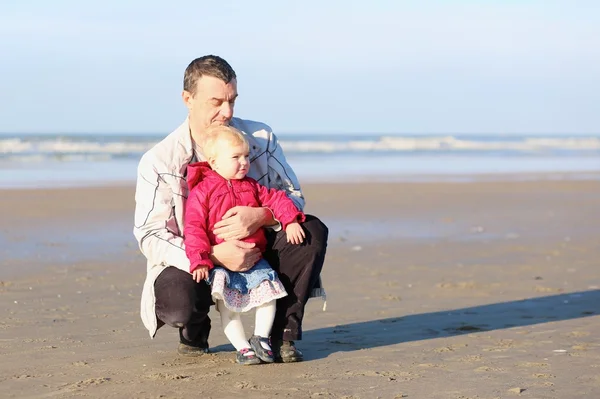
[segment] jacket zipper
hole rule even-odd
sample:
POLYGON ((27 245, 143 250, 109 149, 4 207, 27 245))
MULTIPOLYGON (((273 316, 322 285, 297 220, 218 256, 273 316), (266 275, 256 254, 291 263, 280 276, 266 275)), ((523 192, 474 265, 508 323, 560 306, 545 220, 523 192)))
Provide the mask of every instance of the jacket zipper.
POLYGON ((232 203, 232 207, 236 206, 236 198, 234 194, 232 184, 230 180, 227 180, 227 184, 229 188, 229 192, 231 201, 232 203))

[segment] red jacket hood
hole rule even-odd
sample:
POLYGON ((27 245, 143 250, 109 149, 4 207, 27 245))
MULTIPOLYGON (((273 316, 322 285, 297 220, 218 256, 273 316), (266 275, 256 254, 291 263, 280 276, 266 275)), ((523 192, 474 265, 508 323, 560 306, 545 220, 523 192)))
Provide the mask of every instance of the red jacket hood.
POLYGON ((203 162, 199 162, 188 165, 187 170, 187 179, 188 187, 189 191, 190 191, 203 180, 212 179, 217 179, 222 177, 212 170, 208 163, 204 161, 203 162))

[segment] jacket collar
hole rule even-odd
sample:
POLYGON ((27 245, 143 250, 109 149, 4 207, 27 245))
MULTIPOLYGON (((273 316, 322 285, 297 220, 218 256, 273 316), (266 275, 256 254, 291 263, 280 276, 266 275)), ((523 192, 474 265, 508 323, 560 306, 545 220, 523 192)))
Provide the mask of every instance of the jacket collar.
POLYGON ((176 130, 177 140, 179 148, 179 153, 181 154, 182 160, 186 166, 193 157, 193 143, 190 130, 189 123, 189 119, 187 116, 185 120, 176 130))

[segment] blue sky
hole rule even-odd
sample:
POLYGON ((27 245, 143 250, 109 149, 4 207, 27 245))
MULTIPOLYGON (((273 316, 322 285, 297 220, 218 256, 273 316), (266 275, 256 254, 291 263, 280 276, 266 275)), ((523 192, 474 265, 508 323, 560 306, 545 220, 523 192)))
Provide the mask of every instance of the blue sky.
POLYGON ((0 132, 170 132, 186 115, 180 97, 183 70, 193 58, 210 53, 222 55, 237 71, 240 95, 235 115, 267 122, 278 132, 443 133, 600 133, 600 2, 594 1, 334 1, 283 2, 279 1, 160 1, 146 0, 60 1, 25 0, 0 2, 0 132))

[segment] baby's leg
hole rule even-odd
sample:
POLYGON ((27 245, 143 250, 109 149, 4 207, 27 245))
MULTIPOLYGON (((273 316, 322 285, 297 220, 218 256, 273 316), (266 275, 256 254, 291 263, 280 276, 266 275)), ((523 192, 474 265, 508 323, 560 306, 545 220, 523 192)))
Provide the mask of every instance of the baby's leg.
POLYGON ((243 326, 240 318, 240 314, 232 311, 227 308, 223 302, 219 300, 217 303, 217 308, 220 313, 221 320, 224 332, 229 341, 233 344, 237 351, 239 351, 245 348, 251 348, 245 334, 243 326))
MULTIPOLYGON (((256 309, 255 322, 255 328, 254 335, 259 337, 268 338, 270 335, 276 311, 276 299, 262 305, 256 309)), ((261 346, 267 350, 271 350, 267 343, 261 340, 261 346)))

